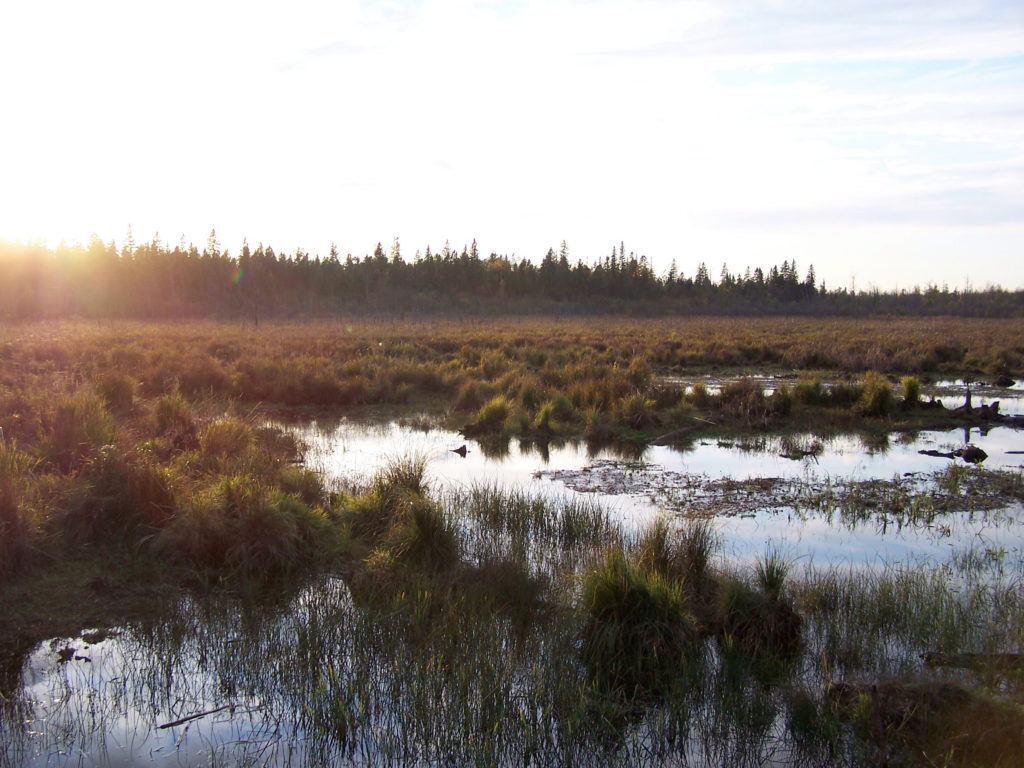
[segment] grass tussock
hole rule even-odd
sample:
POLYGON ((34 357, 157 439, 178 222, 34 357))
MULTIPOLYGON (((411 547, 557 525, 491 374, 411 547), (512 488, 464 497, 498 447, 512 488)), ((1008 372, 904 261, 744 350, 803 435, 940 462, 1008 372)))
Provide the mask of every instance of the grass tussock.
POLYGON ((862 415, 876 417, 883 417, 889 415, 895 406, 895 398, 891 387, 885 377, 875 371, 869 371, 862 380, 860 395, 855 404, 855 410, 862 415))
POLYGON ((140 455, 126 453, 114 446, 108 444, 83 468, 78 482, 58 517, 58 522, 69 539, 76 542, 86 541, 101 544, 131 544, 162 529, 173 517, 177 505, 167 472, 155 466, 140 455))
MULTIPOLYGON (((372 612, 328 611, 306 594, 290 634, 317 649, 315 669, 277 663, 281 645, 249 646, 239 665, 273 658, 273 689, 306 701, 302 680, 340 669, 330 702, 347 702, 347 736, 392 728, 391 707, 412 702, 391 742, 428 762, 442 762, 443 748, 457 742, 463 763, 587 763, 590 729, 623 750, 647 749, 668 762, 701 724, 684 711, 690 697, 741 736, 761 762, 795 758, 787 725, 814 709, 806 699, 788 715, 776 680, 746 685, 744 659, 784 660, 776 667, 813 685, 812 659, 823 658, 830 669, 861 677, 906 670, 928 648, 1019 652, 1024 622, 1017 584, 952 584, 947 574, 894 573, 794 579, 783 561, 769 556, 754 575, 712 568, 713 531, 704 524, 654 527, 635 542, 600 508, 490 489, 434 494, 420 460, 395 461, 360 489, 328 494, 318 473, 296 463, 302 448, 279 432, 230 415, 238 402, 355 407, 411 403, 444 410, 453 404, 485 434, 518 434, 540 446, 557 436, 583 432, 597 442, 625 438, 637 441, 709 421, 724 429, 761 430, 793 415, 810 420, 912 419, 913 382, 894 393, 886 375, 1020 366, 1024 323, 956 321, 814 322, 796 320, 578 321, 513 318, 473 326, 446 322, 260 327, 41 324, 0 333, 0 575, 6 586, 47 577, 35 560, 93 556, 115 573, 129 559, 173 563, 175 577, 191 583, 267 583, 321 567, 352 580, 371 570, 392 589, 372 612), (699 367, 748 362, 813 371, 879 371, 859 382, 806 380, 767 393, 756 380, 726 384, 718 394, 699 384, 684 398, 679 382, 699 367), (682 697, 665 696, 688 671, 700 679, 682 697), (398 625, 420 627, 419 634, 389 635, 398 625), (722 653, 700 654, 714 635, 722 653), (660 697, 658 710, 644 708, 644 696, 660 697), (737 675, 707 675, 714 663, 737 675), (608 702, 595 719, 583 708, 608 702)), ((883 723, 895 755, 902 723, 919 710, 941 724, 946 714, 910 694, 883 723)), ((736 743, 705 729, 696 738, 716 744, 694 762, 727 764, 736 743)), ((948 742, 952 765, 988 748, 976 735, 948 742)), ((852 755, 847 742, 826 734, 820 765, 852 755)), ((943 483, 949 493, 976 488, 965 468, 953 467, 943 483)), ((999 723, 1000 711, 950 695, 980 722, 999 723)), ((993 765, 1020 746, 993 736, 993 765)), ((849 503, 863 512, 870 500, 867 486, 849 503)), ((100 579, 92 600, 106 600, 111 590, 100 579)))
POLYGON ((670 523, 665 517, 660 516, 643 529, 638 540, 637 549, 637 563, 644 569, 672 577, 680 575, 683 569, 678 550, 672 543, 670 523))
POLYGON ((636 555, 638 565, 645 570, 657 573, 678 583, 681 587, 688 604, 704 625, 710 623, 712 610, 718 590, 718 578, 712 567, 712 559, 719 543, 709 520, 689 520, 680 528, 674 528, 666 518, 660 517, 643 529, 637 542, 636 555))
MULTIPOLYGON (((520 437, 583 434, 591 441, 648 438, 708 421, 722 426, 760 429, 778 427, 795 409, 831 408, 830 421, 889 418, 898 402, 870 373, 863 383, 822 384, 811 379, 766 395, 755 380, 728 381, 715 395, 699 383, 685 397, 670 377, 710 366, 768 365, 786 370, 912 372, 1017 369, 1024 331, 1009 320, 1000 320, 1000 344, 993 345, 991 323, 970 320, 815 321, 786 318, 765 321, 699 318, 680 325, 661 320, 640 321, 577 319, 567 334, 565 324, 542 318, 501 318, 467 325, 453 322, 285 326, 269 326, 252 335, 236 327, 197 323, 179 327, 128 325, 109 329, 63 324, 55 336, 44 328, 10 341, 3 352, 14 365, 15 392, 0 392, 0 426, 24 445, 52 432, 52 402, 69 395, 67 382, 90 385, 116 420, 130 419, 140 403, 153 414, 155 435, 175 451, 195 449, 199 428, 178 417, 187 412, 178 398, 352 408, 377 404, 449 406, 469 415, 467 428, 479 436, 516 434, 520 437), (29 381, 60 389, 42 403, 14 402, 29 381)), ((55 458, 65 469, 79 461, 80 435, 62 435, 71 447, 54 445, 55 458)))
POLYGON ((499 433, 504 431, 508 420, 513 411, 514 404, 506 395, 498 395, 493 397, 478 409, 470 426, 473 431, 478 431, 494 433, 499 433))
POLYGON ((640 693, 665 691, 692 659, 698 647, 699 635, 696 623, 685 603, 680 586, 657 572, 646 570, 630 562, 621 549, 614 548, 584 576, 582 602, 587 618, 582 640, 582 657, 597 687, 630 697, 640 693))
POLYGON ((136 381, 128 375, 115 371, 110 371, 102 376, 97 383, 97 390, 106 404, 112 411, 123 412, 130 411, 134 406, 138 387, 136 381))
POLYGON ((236 418, 222 418, 212 422, 203 429, 198 438, 200 452, 208 457, 221 459, 246 453, 251 449, 254 443, 254 434, 251 426, 236 418))
POLYGON ((722 414, 728 418, 750 426, 765 423, 769 414, 769 409, 762 385, 752 379, 742 379, 725 384, 722 388, 719 397, 719 407, 722 414))
POLYGON ((612 411, 613 415, 617 422, 624 425, 631 430, 642 430, 657 425, 661 421, 657 410, 655 400, 647 397, 643 393, 637 392, 617 400, 612 411))
POLYGON ((830 392, 824 386, 819 378, 815 378, 808 380, 800 381, 793 387, 792 394, 795 401, 803 405, 812 406, 825 406, 831 402, 830 392))
POLYGON ((720 641, 728 651, 738 651, 756 660, 775 659, 782 661, 794 658, 802 649, 804 621, 784 591, 790 565, 778 552, 771 550, 756 565, 756 587, 737 577, 731 576, 724 579, 720 589, 717 629, 720 641))
POLYGON ((391 515, 391 524, 379 547, 374 553, 375 558, 396 566, 413 568, 433 572, 450 571, 461 561, 461 543, 455 522, 447 512, 431 500, 417 494, 408 493, 391 515))
POLYGON ((157 435, 166 440, 175 448, 181 450, 195 448, 198 444, 198 428, 189 402, 178 391, 168 394, 164 394, 157 399, 153 410, 154 428, 157 435))
MULTIPOLYGON (((199 687, 231 701, 239 690, 253 692, 281 734, 290 759, 371 753, 396 764, 408 758, 465 764, 661 764, 679 760, 711 765, 786 762, 802 765, 916 764, 1013 765, 1020 755, 1019 694, 1010 681, 986 692, 964 676, 949 690, 948 671, 922 671, 922 682, 891 684, 891 673, 920 668, 919 653, 928 648, 1018 652, 1024 617, 1017 572, 1003 584, 917 568, 794 574, 790 563, 772 550, 749 572, 712 562, 717 542, 709 523, 657 521, 634 538, 599 507, 485 486, 439 492, 430 485, 423 458, 395 460, 361 487, 332 495, 330 508, 315 473, 290 463, 298 446, 279 433, 227 417, 203 418, 190 407, 197 446, 168 453, 123 447, 129 440, 153 435, 155 399, 142 396, 130 414, 111 411, 119 437, 65 474, 31 448, 0 442, 0 510, 37 513, 41 487, 59 488, 62 503, 82 493, 81 511, 103 509, 102 517, 76 519, 82 533, 50 524, 53 537, 102 536, 112 528, 134 529, 138 552, 198 585, 281 584, 285 577, 322 567, 331 573, 307 588, 248 606, 219 590, 205 592, 124 636, 135 679, 111 685, 116 713, 132 695, 151 708, 156 695, 185 701, 199 687), (878 696, 851 684, 851 695, 824 694, 833 670, 854 679, 878 679, 878 696), (141 515, 159 492, 146 483, 164 479, 171 499, 169 518, 141 515)), ((965 469, 945 481, 966 490, 965 469)), ((107 559, 124 552, 90 547, 107 559)), ((221 743, 228 761, 244 756, 221 743)))
POLYGON ((790 602, 770 595, 751 586, 739 578, 731 578, 724 581, 720 595, 719 637, 724 647, 730 651, 737 651, 754 659, 777 658, 782 660, 791 658, 800 651, 802 620, 790 602))
POLYGON ((828 703, 841 719, 851 722, 859 739, 885 763, 895 765, 938 765, 960 768, 1007 768, 1017 764, 1024 753, 1024 709, 1005 698, 970 689, 956 682, 933 680, 902 680, 892 679, 873 684, 837 682, 828 686, 828 703))
POLYGON ((428 457, 421 455, 407 455, 388 462, 375 476, 371 484, 372 488, 388 491, 403 491, 421 496, 430 493, 430 484, 427 472, 428 457))
POLYGON ((200 577, 206 574, 218 578, 241 578, 256 581, 263 581, 303 571, 334 554, 342 543, 342 532, 329 520, 323 510, 303 503, 298 497, 266 485, 259 478, 238 476, 224 478, 186 501, 181 511, 161 532, 155 540, 156 551, 191 570, 200 577))
POLYGON ((494 395, 494 390, 493 386, 475 379, 470 379, 460 386, 453 405, 459 411, 474 411, 478 409, 494 395))
POLYGON ((45 440, 44 454, 56 467, 65 472, 77 469, 104 446, 114 442, 114 422, 103 401, 91 392, 80 390, 59 400, 54 409, 45 440))
POLYGON ((31 488, 31 474, 36 463, 30 456, 18 450, 16 442, 0 440, 0 580, 22 571, 32 562, 36 550, 35 531, 28 503, 28 494, 31 488))
POLYGON ((903 394, 902 401, 902 405, 904 409, 912 409, 917 407, 920 403, 921 387, 921 381, 915 376, 903 376, 900 381, 903 394))
POLYGON ((379 544, 394 527, 399 518, 405 517, 408 506, 424 503, 430 487, 426 472, 427 459, 422 456, 408 456, 392 460, 376 473, 365 490, 344 500, 342 504, 342 516, 351 529, 353 535, 373 546, 379 544))
POLYGON ((763 557, 757 561, 755 569, 756 581, 762 592, 774 599, 781 599, 786 582, 792 567, 792 563, 784 558, 778 550, 770 548, 763 557))
MULTIPOLYGON (((575 422, 578 415, 576 409, 568 397, 560 393, 556 393, 545 400, 538 408, 532 422, 532 430, 546 434, 563 431, 575 422)), ((529 399, 534 399, 527 393, 529 399)))

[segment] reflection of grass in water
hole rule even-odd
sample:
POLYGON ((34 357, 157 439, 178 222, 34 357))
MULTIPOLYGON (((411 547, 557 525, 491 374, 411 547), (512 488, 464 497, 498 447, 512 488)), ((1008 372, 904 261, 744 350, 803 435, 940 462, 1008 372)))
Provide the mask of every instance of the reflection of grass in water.
POLYGON ((874 684, 839 682, 828 686, 829 707, 839 718, 852 724, 854 730, 865 742, 874 744, 879 759, 888 764, 954 765, 959 766, 1011 766, 1017 764, 1024 753, 1024 736, 1019 708, 1013 704, 948 681, 924 680, 896 680, 874 684))
MULTIPOLYGON (((160 624, 132 628, 117 641, 126 659, 125 678, 94 698, 91 715, 71 703, 53 719, 72 718, 53 738, 63 743, 94 743, 128 705, 161 722, 233 701, 239 706, 231 721, 245 739, 220 747, 224 763, 238 763, 262 750, 262 757, 301 763, 304 749, 314 756, 340 754, 373 762, 401 764, 432 761, 567 765, 573 763, 657 765, 684 750, 700 764, 745 763, 800 754, 800 765, 831 765, 839 755, 856 754, 855 728, 831 722, 819 666, 808 660, 774 683, 751 679, 742 660, 729 655, 690 666, 685 690, 665 700, 619 702, 591 688, 576 659, 575 638, 584 616, 567 605, 563 615, 524 632, 502 618, 452 601, 433 615, 429 630, 409 638, 401 615, 353 607, 343 586, 329 580, 297 594, 269 612, 265 603, 239 604, 221 597, 187 604, 160 624)), ((916 653, 932 646, 1014 648, 1013 632, 1022 629, 1021 596, 976 584, 959 595, 940 579, 909 571, 870 576, 829 571, 795 577, 791 584, 797 607, 808 616, 806 660, 824 658, 831 675, 853 678, 921 672, 916 653)), ((145 717, 137 726, 136 741, 143 744, 151 721, 145 717)), ((212 734, 210 722, 194 722, 191 735, 212 734)), ((74 693, 56 679, 58 698, 74 693)))
MULTIPOLYGON (((954 573, 893 565, 881 571, 808 570, 798 573, 771 552, 752 573, 715 567, 712 529, 659 523, 634 538, 624 535, 600 507, 481 486, 428 498, 423 472, 407 467, 383 472, 361 494, 401 489, 407 502, 435 506, 454 521, 459 545, 442 558, 443 570, 422 559, 392 558, 392 581, 354 599, 340 579, 321 577, 305 588, 248 601, 217 595, 187 600, 162 620, 127 626, 124 635, 109 641, 126 660, 106 679, 94 674, 81 689, 63 673, 91 669, 81 661, 65 664, 35 706, 37 736, 23 729, 32 716, 2 717, 14 765, 23 739, 45 749, 97 748, 125 710, 141 713, 126 741, 148 752, 152 725, 233 703, 235 711, 193 721, 186 745, 210 743, 217 763, 314 763, 340 755, 357 762, 382 764, 657 765, 683 758, 704 765, 792 762, 809 766, 856 762, 867 749, 855 725, 837 719, 824 697, 826 681, 923 674, 917 654, 934 648, 1015 652, 1024 631, 1024 597, 1014 585, 1021 568, 1000 582, 967 567, 954 573), (720 642, 703 641, 681 617, 694 614, 705 594, 715 595, 704 621, 721 623, 720 642), (770 608, 783 601, 803 619, 792 645, 793 632, 766 633, 770 608), (632 667, 633 659, 651 659, 642 627, 655 628, 656 663, 632 667), (780 641, 785 648, 777 663, 763 651, 780 641), (666 656, 684 662, 669 676, 666 656), (598 634, 608 654, 593 652, 598 634), (610 546, 618 554, 610 561, 600 559, 610 546)), ((351 529, 388 548, 393 527, 351 529)), ((391 526, 402 522, 400 508, 387 509, 391 526)))
POLYGON ((1021 573, 997 579, 968 570, 951 572, 948 568, 925 569, 893 565, 881 571, 809 568, 802 578, 793 581, 792 589, 797 606, 809 620, 808 652, 826 655, 831 671, 848 675, 869 672, 877 676, 906 674, 920 670, 919 654, 930 648, 969 648, 987 651, 1019 650, 1024 624, 1024 601, 1015 583, 1021 573))
MULTIPOLYGON (((598 513, 579 507, 513 510, 506 529, 492 527, 444 501, 445 519, 416 483, 387 483, 393 494, 367 487, 330 495, 314 474, 289 465, 295 449, 243 418, 222 419, 233 401, 342 406, 399 404, 415 398, 425 407, 465 400, 460 422, 479 409, 494 431, 520 433, 541 444, 564 430, 602 440, 643 427, 655 434, 719 412, 751 425, 786 413, 786 423, 854 418, 850 406, 865 393, 858 383, 827 388, 827 410, 813 410, 814 386, 766 398, 756 382, 733 386, 713 395, 697 388, 687 402, 653 375, 682 365, 772 360, 791 368, 807 365, 894 371, 928 369, 936 336, 974 338, 943 364, 975 366, 989 354, 992 332, 953 321, 941 332, 899 320, 901 348, 842 343, 865 332, 863 322, 832 328, 807 321, 696 321, 686 324, 579 321, 568 335, 564 321, 533 321, 375 325, 344 335, 331 326, 266 328, 257 334, 220 325, 128 326, 43 325, 4 333, 5 380, 0 396, 0 427, 19 447, 7 455, 2 540, 14 558, 39 545, 60 558, 63 546, 125 538, 128 546, 105 549, 117 578, 96 580, 102 601, 127 570, 128 552, 152 562, 154 545, 212 582, 243 575, 257 582, 308 574, 310 564, 360 572, 375 551, 392 582, 385 616, 367 609, 359 640, 378 644, 361 653, 376 674, 349 684, 355 725, 383 685, 397 685, 386 659, 412 655, 405 669, 418 681, 424 716, 388 730, 388 710, 382 704, 377 721, 396 741, 391 755, 419 759, 426 734, 472 739, 459 723, 487 728, 491 718, 456 720, 453 713, 477 711, 423 662, 457 666, 466 652, 467 668, 486 681, 487 662, 505 679, 522 679, 549 687, 534 699, 557 737, 537 736, 538 752, 562 760, 595 752, 586 735, 612 724, 619 735, 651 726, 581 686, 576 640, 584 621, 576 600, 580 572, 623 535, 598 513), (440 691, 452 700, 451 718, 431 724, 426 700, 440 691), (498 605, 503 635, 476 615, 491 617, 498 605), (523 668, 538 658, 549 667, 532 678, 523 668), (518 590, 536 593, 518 609, 510 598, 518 590), (495 397, 507 405, 503 414, 484 408, 495 397), (461 647, 479 641, 479 660, 461 647)), ((204 625, 194 647, 204 670, 223 663, 218 643, 237 647, 240 664, 221 688, 203 688, 192 702, 221 701, 265 675, 279 684, 286 671, 268 666, 295 637, 277 634, 278 612, 293 605, 261 603, 268 617, 254 617, 232 637, 204 625)), ((923 494, 864 487, 844 506, 844 488, 821 495, 846 520, 861 514, 926 521, 942 505, 923 494)), ((771 724, 769 698, 744 692, 699 710, 735 711, 747 735, 731 741, 703 732, 707 744, 764 743, 771 724)), ((960 494, 976 509, 990 502, 976 474, 949 476, 945 494, 960 494)), ((135 681, 156 697, 166 695, 156 676, 173 669, 188 632, 153 651, 168 651, 151 679, 135 681)), ((511 734, 529 735, 503 723, 488 744, 507 744, 511 734)), ((347 657, 317 650, 333 664, 341 686, 347 657)), ((509 692, 503 711, 530 718, 509 692)), ((675 726, 684 732, 694 720, 673 711, 675 726)), ((893 325, 888 321, 868 334, 891 338, 893 325)), ((297 702, 310 691, 298 680, 291 686, 297 702)), ((291 723, 293 714, 283 705, 270 715, 291 723)), ((305 679, 319 675, 313 664, 296 666, 305 679)), ((478 756, 487 752, 464 744, 455 751, 478 756)), ((802 511, 814 501, 809 491, 796 500, 802 511)), ((482 451, 508 452, 507 438, 482 451)), ((304 641, 319 648, 315 627, 304 641)))

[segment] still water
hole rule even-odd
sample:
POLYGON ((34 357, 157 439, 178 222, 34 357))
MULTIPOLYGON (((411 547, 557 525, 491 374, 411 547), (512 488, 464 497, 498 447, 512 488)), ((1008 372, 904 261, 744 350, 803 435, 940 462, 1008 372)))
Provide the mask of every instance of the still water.
MULTIPOLYGON (((921 450, 951 451, 971 443, 988 453, 982 469, 1021 472, 1024 462, 1024 431, 1007 428, 927 431, 886 436, 845 434, 827 437, 808 435, 698 441, 686 447, 654 446, 591 447, 577 440, 544 445, 513 439, 498 445, 483 445, 451 431, 396 422, 377 424, 341 419, 289 425, 309 445, 308 461, 337 483, 360 483, 392 459, 408 455, 427 457, 429 475, 438 489, 488 484, 551 496, 582 495, 604 504, 625 526, 636 528, 658 514, 687 514, 687 498, 701 499, 721 481, 780 480, 813 488, 859 486, 877 481, 899 483, 904 499, 908 490, 921 494, 934 493, 935 477, 955 465, 968 475, 979 470, 958 460, 922 455, 921 450), (798 459, 786 458, 796 446, 815 453, 798 459), (466 456, 453 452, 465 444, 466 456)), ((910 525, 898 515, 868 515, 851 521, 778 502, 777 494, 752 493, 745 504, 699 505, 703 515, 715 517, 724 555, 746 561, 761 556, 769 545, 805 562, 877 565, 896 560, 945 561, 965 546, 981 546, 1019 557, 1024 550, 1024 527, 1019 503, 1011 499, 979 506, 975 497, 964 492, 962 504, 946 505, 942 518, 910 525)))
MULTIPOLYGON (((785 732, 784 698, 760 683, 744 690, 766 714, 754 727, 734 712, 728 733, 700 733, 700 723, 721 723, 730 688, 714 689, 687 714, 694 729, 680 745, 657 729, 658 714, 614 753, 597 744, 577 747, 533 698, 556 688, 555 678, 580 671, 556 665, 575 637, 540 637, 516 659, 506 651, 522 641, 489 625, 460 651, 460 665, 446 671, 432 662, 436 654, 405 643, 404 629, 355 607, 344 580, 327 576, 285 601, 244 608, 216 596, 211 603, 187 598, 162 621, 41 643, 23 666, 21 689, 0 700, 0 766, 263 765, 438 765, 457 753, 465 764, 502 753, 501 764, 662 765, 665 761, 651 745, 668 748, 687 764, 827 765, 830 758, 802 759, 785 732), (465 714, 477 712, 480 675, 499 671, 508 709, 492 753, 465 714), (517 751, 531 743, 532 757, 517 751)), ((776 547, 799 565, 930 569, 961 568, 970 557, 983 568, 982 579, 1018 578, 1024 548, 1019 493, 999 491, 992 468, 1018 478, 1024 459, 1024 433, 1005 428, 893 435, 785 436, 697 441, 685 447, 627 446, 592 448, 575 440, 543 445, 516 440, 486 445, 418 419, 375 424, 346 418, 284 423, 308 444, 306 462, 341 487, 359 485, 390 460, 416 454, 429 459, 428 472, 437 493, 487 484, 554 497, 586 497, 607 506, 628 530, 657 515, 713 517, 725 559, 743 564, 776 547), (982 468, 918 453, 925 449, 949 451, 969 442, 989 454, 982 468), (911 515, 904 508, 922 498, 935 509, 911 515)), ((872 659, 875 675, 914 665, 919 647, 872 659)))
MULTIPOLYGON (((766 395, 771 395, 780 386, 790 386, 796 383, 795 379, 775 374, 754 373, 741 376, 664 377, 663 382, 680 386, 689 393, 695 384, 703 385, 709 394, 719 394, 724 385, 738 381, 755 382, 760 385, 766 395)), ((992 380, 972 381, 970 385, 973 407, 999 403, 999 412, 1008 415, 1024 415, 1024 381, 1015 381, 1011 386, 999 387, 992 380)), ((964 405, 968 383, 961 379, 940 379, 933 382, 922 382, 921 397, 924 401, 934 399, 949 410, 964 405)), ((828 388, 840 380, 825 377, 821 380, 824 387, 828 388)), ((900 396, 899 384, 894 381, 896 395, 900 396)))

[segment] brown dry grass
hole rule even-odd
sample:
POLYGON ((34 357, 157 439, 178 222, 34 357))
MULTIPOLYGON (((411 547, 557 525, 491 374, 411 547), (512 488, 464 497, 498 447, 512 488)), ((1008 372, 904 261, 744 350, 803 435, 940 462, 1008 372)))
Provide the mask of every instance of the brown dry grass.
MULTIPOLYGON (((621 430, 647 432, 667 428, 680 421, 681 391, 658 384, 656 375, 713 369, 907 373, 1018 372, 1024 369, 1024 319, 888 318, 866 320, 787 318, 716 318, 662 319, 512 317, 463 320, 351 321, 252 326, 209 322, 147 324, 66 322, 0 325, 0 428, 26 446, 48 431, 49 404, 86 386, 125 413, 163 395, 238 400, 243 402, 339 407, 431 401, 456 408, 471 425, 474 412, 496 397, 509 404, 501 424, 480 425, 490 431, 584 433, 588 424, 611 420, 621 430)), ((763 407, 765 418, 787 416, 787 408, 763 407)), ((706 407, 692 397, 691 406, 706 407)))

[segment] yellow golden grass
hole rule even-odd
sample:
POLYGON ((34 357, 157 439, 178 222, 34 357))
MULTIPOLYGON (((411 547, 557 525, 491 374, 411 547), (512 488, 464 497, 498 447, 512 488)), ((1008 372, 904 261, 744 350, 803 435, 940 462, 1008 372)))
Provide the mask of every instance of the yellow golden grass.
POLYGON ((393 354, 397 345, 421 345, 422 349, 401 348, 411 357, 456 351, 464 345, 481 350, 505 347, 555 349, 592 348, 628 360, 641 355, 652 365, 726 365, 773 364, 787 367, 898 371, 933 370, 958 364, 982 368, 993 365, 1020 366, 1024 355, 1024 318, 794 318, 570 318, 513 316, 481 318, 432 318, 420 320, 340 319, 334 322, 283 323, 263 324, 256 328, 246 324, 200 321, 153 323, 130 322, 52 322, 0 324, 0 354, 9 361, 25 350, 43 358, 48 351, 59 356, 61 347, 70 356, 83 344, 96 350, 109 348, 110 344, 125 346, 188 348, 210 353, 201 345, 226 344, 237 352, 291 352, 317 356, 341 353, 393 354))
MULTIPOLYGON (((475 649, 454 628, 493 632, 497 608, 546 636, 555 670, 586 670, 582 680, 552 672, 550 689, 565 700, 599 702, 633 712, 638 701, 672 692, 672 670, 709 682, 742 669, 811 686, 815 673, 797 679, 795 661, 868 659, 850 672, 880 668, 867 658, 901 641, 915 653, 935 646, 1019 648, 1020 592, 977 591, 961 599, 939 571, 900 570, 907 592, 894 591, 890 574, 875 585, 839 576, 789 583, 787 563, 768 553, 755 579, 720 572, 708 564, 714 549, 710 527, 695 527, 672 539, 667 525, 642 534, 631 550, 603 511, 575 504, 556 513, 550 504, 496 489, 461 490, 446 503, 433 497, 419 461, 392 464, 365 488, 332 493, 314 472, 294 465, 295 442, 251 417, 254 402, 337 407, 434 399, 445 407, 462 398, 466 420, 488 407, 502 416, 478 421, 497 430, 511 424, 543 435, 563 424, 595 436, 690 418, 691 408, 731 409, 739 426, 758 428, 761 416, 793 419, 781 406, 843 409, 894 410, 887 378, 866 371, 924 374, 1019 371, 1024 350, 1024 320, 648 320, 493 318, 468 323, 453 321, 350 322, 251 327, 224 323, 49 323, 0 326, 0 554, 13 566, 0 572, 0 601, 19 610, 0 617, 0 647, 14 637, 26 648, 58 631, 56 613, 78 628, 123 622, 110 605, 140 596, 127 583, 155 586, 179 579, 202 585, 286 582, 312 568, 332 568, 347 574, 353 595, 416 630, 468 652, 475 649), (785 403, 748 381, 684 399, 657 376, 718 367, 765 370, 822 369, 874 382, 869 388, 849 381, 840 399, 814 381, 787 390, 785 403), (534 576, 528 554, 541 538, 565 558, 534 576), (701 628, 717 637, 722 667, 708 667, 701 628), (476 524, 455 527, 451 508, 476 524), (156 567, 166 561, 177 564, 172 575, 156 567), (601 552, 619 545, 601 566, 601 552), (472 532, 477 547, 462 546, 472 532)), ((998 759, 1020 751, 1017 703, 1003 731, 1014 737, 992 750, 998 759)), ((808 721, 832 717, 824 703, 811 702, 808 721)), ((836 742, 841 756, 858 754, 858 742, 836 742)), ((489 669, 508 655, 505 645, 486 660, 489 669)), ((515 697, 534 693, 513 674, 515 697)), ((735 683, 716 683, 723 697, 733 696, 735 683)), ((468 670, 464 655, 446 669, 468 670)), ((825 727, 807 728, 826 740, 825 727)))
MULTIPOLYGON (((794 401, 802 408, 832 407, 836 420, 862 418, 851 406, 860 394, 852 384, 849 404, 834 397, 804 397, 800 388, 782 388, 771 399, 740 381, 714 397, 659 381, 658 375, 723 368, 772 370, 817 369, 856 373, 868 370, 908 373, 1020 370, 1024 353, 1024 320, 905 319, 849 320, 717 318, 669 319, 500 317, 475 319, 363 320, 253 326, 228 323, 51 322, 0 324, 0 421, 6 453, 39 468, 30 483, 24 476, 6 490, 4 540, 22 555, 34 546, 35 521, 61 519, 86 525, 90 536, 105 536, 120 510, 145 500, 153 514, 142 522, 149 525, 228 477, 256 477, 313 507, 326 502, 319 483, 286 464, 294 449, 254 435, 252 424, 222 418, 230 402, 244 402, 243 414, 259 403, 337 408, 434 402, 453 411, 453 422, 479 434, 517 432, 541 440, 555 433, 584 435, 591 439, 644 438, 694 424, 693 414, 715 408, 715 422, 750 429, 789 424, 794 401), (105 493, 99 507, 95 495, 119 476, 154 480, 125 485, 138 497, 105 493)), ((865 377, 886 400, 871 407, 872 416, 886 416, 891 395, 887 381, 872 373, 865 377)))
MULTIPOLYGON (((1014 373, 1024 368, 1024 319, 898 318, 871 319, 743 318, 639 319, 614 318, 495 317, 474 319, 360 320, 253 326, 233 323, 44 322, 0 325, 0 428, 26 443, 54 430, 43 422, 52 399, 86 388, 99 395, 113 411, 129 414, 137 399, 144 405, 156 398, 224 399, 289 406, 346 407, 433 401, 445 409, 454 406, 460 425, 482 432, 609 435, 615 432, 652 435, 690 422, 689 409, 715 408, 725 421, 763 427, 789 417, 792 398, 787 395, 768 401, 757 393, 739 399, 731 390, 717 403, 698 390, 684 401, 678 384, 662 384, 657 376, 714 370, 780 372, 879 373, 933 375, 1014 373)), ((870 403, 870 416, 884 416, 893 397, 870 403)), ((179 442, 195 437, 180 430, 167 438, 179 442)), ((889 396, 889 384, 876 376, 879 394, 889 396)), ((797 386, 796 402, 816 404, 797 386)))

